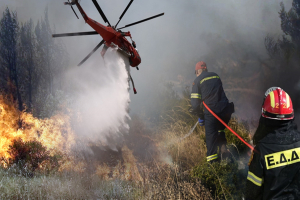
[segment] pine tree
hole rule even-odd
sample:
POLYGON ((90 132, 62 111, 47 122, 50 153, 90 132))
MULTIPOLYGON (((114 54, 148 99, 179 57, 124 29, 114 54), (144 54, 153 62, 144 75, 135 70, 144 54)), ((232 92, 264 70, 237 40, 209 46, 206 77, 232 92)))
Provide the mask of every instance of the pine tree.
POLYGON ((53 41, 51 37, 51 30, 48 19, 48 12, 46 8, 45 13, 45 18, 40 21, 36 26, 35 31, 37 42, 37 53, 39 61, 39 67, 40 67, 42 71, 43 82, 45 88, 47 88, 49 94, 53 94, 53 71, 51 66, 51 62, 53 61, 52 57, 53 51, 53 41))
POLYGON ((39 73, 36 67, 35 56, 36 58, 36 50, 35 52, 36 45, 36 41, 34 36, 33 27, 33 21, 30 19, 29 21, 21 25, 20 35, 19 56, 19 62, 22 67, 20 70, 21 70, 20 76, 24 90, 23 94, 24 98, 22 99, 26 98, 26 104, 30 112, 32 108, 34 92, 35 91, 38 84, 38 73, 39 73))
POLYGON ((66 52, 62 43, 58 44, 52 37, 52 32, 49 21, 47 8, 46 7, 44 18, 40 20, 37 24, 35 28, 36 42, 36 53, 37 57, 36 60, 37 66, 36 66, 39 71, 39 77, 38 94, 36 99, 36 103, 35 112, 38 116, 43 117, 49 117, 55 110, 54 106, 51 110, 45 107, 53 106, 56 97, 57 91, 61 89, 62 83, 61 85, 62 80, 61 80, 63 72, 66 68, 68 61, 68 56, 66 52))
POLYGON ((6 87, 4 84, 4 92, 11 94, 14 98, 14 100, 17 100, 19 109, 22 110, 23 106, 20 92, 19 81, 19 76, 18 78, 19 70, 17 64, 17 45, 18 41, 19 25, 17 19, 17 12, 10 12, 7 7, 3 14, 3 17, 0 22, 0 41, 1 47, 0 45, 1 66, 1 80, 5 80, 8 84, 6 87))
POLYGON ((288 62, 296 60, 299 62, 300 50, 300 0, 293 0, 292 7, 289 11, 286 11, 283 3, 280 4, 281 8, 279 14, 281 21, 281 28, 284 34, 281 39, 276 40, 268 35, 265 40, 265 45, 267 50, 272 58, 276 58, 288 62))
POLYGON ((276 41, 273 37, 269 36, 265 37, 265 45, 271 59, 271 63, 270 67, 271 73, 264 77, 265 84, 269 86, 279 86, 289 93, 293 101, 293 105, 296 109, 300 107, 300 90, 298 85, 300 84, 299 76, 300 70, 299 66, 300 64, 300 0, 293 0, 291 9, 287 12, 283 3, 280 4, 281 8, 279 15, 281 22, 281 28, 284 34, 283 36, 276 41))

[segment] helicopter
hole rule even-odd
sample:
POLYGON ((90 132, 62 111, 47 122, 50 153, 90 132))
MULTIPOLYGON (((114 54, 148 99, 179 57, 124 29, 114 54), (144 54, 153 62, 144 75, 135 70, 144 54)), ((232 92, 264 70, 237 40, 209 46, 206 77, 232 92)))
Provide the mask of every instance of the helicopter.
MULTIPOLYGON (((119 23, 131 5, 134 0, 131 0, 121 15, 116 25, 112 26, 106 17, 104 13, 99 5, 96 0, 92 0, 95 6, 105 23, 109 24, 106 26, 88 17, 79 3, 78 0, 71 0, 71 3, 69 0, 63 4, 70 5, 74 13, 79 20, 79 18, 74 9, 72 5, 76 5, 86 23, 90 25, 95 31, 83 32, 69 33, 53 34, 52 37, 80 36, 85 35, 99 35, 103 38, 97 46, 77 65, 80 66, 103 44, 105 44, 101 52, 101 55, 103 58, 107 50, 110 47, 115 49, 124 55, 129 59, 129 64, 139 70, 138 66, 141 62, 140 56, 136 48, 136 43, 132 39, 130 32, 124 32, 120 30, 128 27, 165 15, 162 13, 133 23, 125 25, 124 27, 118 28, 117 27, 119 23), (130 43, 125 37, 129 37, 132 43, 130 43)), ((137 94, 132 77, 128 71, 129 76, 131 80, 133 86, 134 94, 137 94)))

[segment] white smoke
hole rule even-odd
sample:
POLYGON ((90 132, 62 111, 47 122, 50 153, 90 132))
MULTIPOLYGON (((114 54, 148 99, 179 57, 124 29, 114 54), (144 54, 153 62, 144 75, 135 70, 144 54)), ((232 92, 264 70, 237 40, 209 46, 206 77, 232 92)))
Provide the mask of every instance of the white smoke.
POLYGON ((129 92, 128 75, 127 71, 129 68, 128 58, 125 58, 115 50, 110 48, 106 51, 104 62, 102 60, 99 54, 97 56, 93 55, 90 59, 80 67, 73 68, 67 75, 67 80, 71 86, 70 88, 75 99, 72 105, 72 109, 78 112, 78 117, 75 121, 75 129, 81 139, 88 142, 99 142, 109 146, 113 149, 115 149, 116 144, 112 144, 114 141, 123 139, 122 135, 130 130, 127 122, 130 118, 128 114, 128 108, 130 100, 129 92), (98 60, 92 60, 96 58, 98 60))

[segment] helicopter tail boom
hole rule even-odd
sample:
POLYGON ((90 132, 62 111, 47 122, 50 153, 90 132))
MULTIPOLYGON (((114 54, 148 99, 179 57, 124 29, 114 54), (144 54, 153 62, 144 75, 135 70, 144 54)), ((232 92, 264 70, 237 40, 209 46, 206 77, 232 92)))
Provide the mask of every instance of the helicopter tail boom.
POLYGON ((63 4, 68 5, 72 5, 70 6, 75 5, 76 5, 78 9, 82 15, 85 21, 89 19, 88 17, 80 5, 78 1, 79 0, 73 0, 70 2, 66 2, 63 4))

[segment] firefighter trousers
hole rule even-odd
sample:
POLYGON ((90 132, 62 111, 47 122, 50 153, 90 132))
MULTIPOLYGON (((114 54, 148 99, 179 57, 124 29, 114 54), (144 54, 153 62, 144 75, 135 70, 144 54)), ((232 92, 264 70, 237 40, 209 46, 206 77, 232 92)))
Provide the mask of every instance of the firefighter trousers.
MULTIPOLYGON (((225 130, 224 132, 225 127, 221 122, 210 113, 205 113, 204 117, 205 121, 205 133, 206 137, 207 155, 207 161, 216 161, 220 160, 220 156, 221 146, 227 144, 227 141, 225 135, 225 130)), ((234 106, 230 104, 222 111, 222 113, 217 114, 227 125, 229 121, 233 112, 234 112, 230 106, 234 106)))

